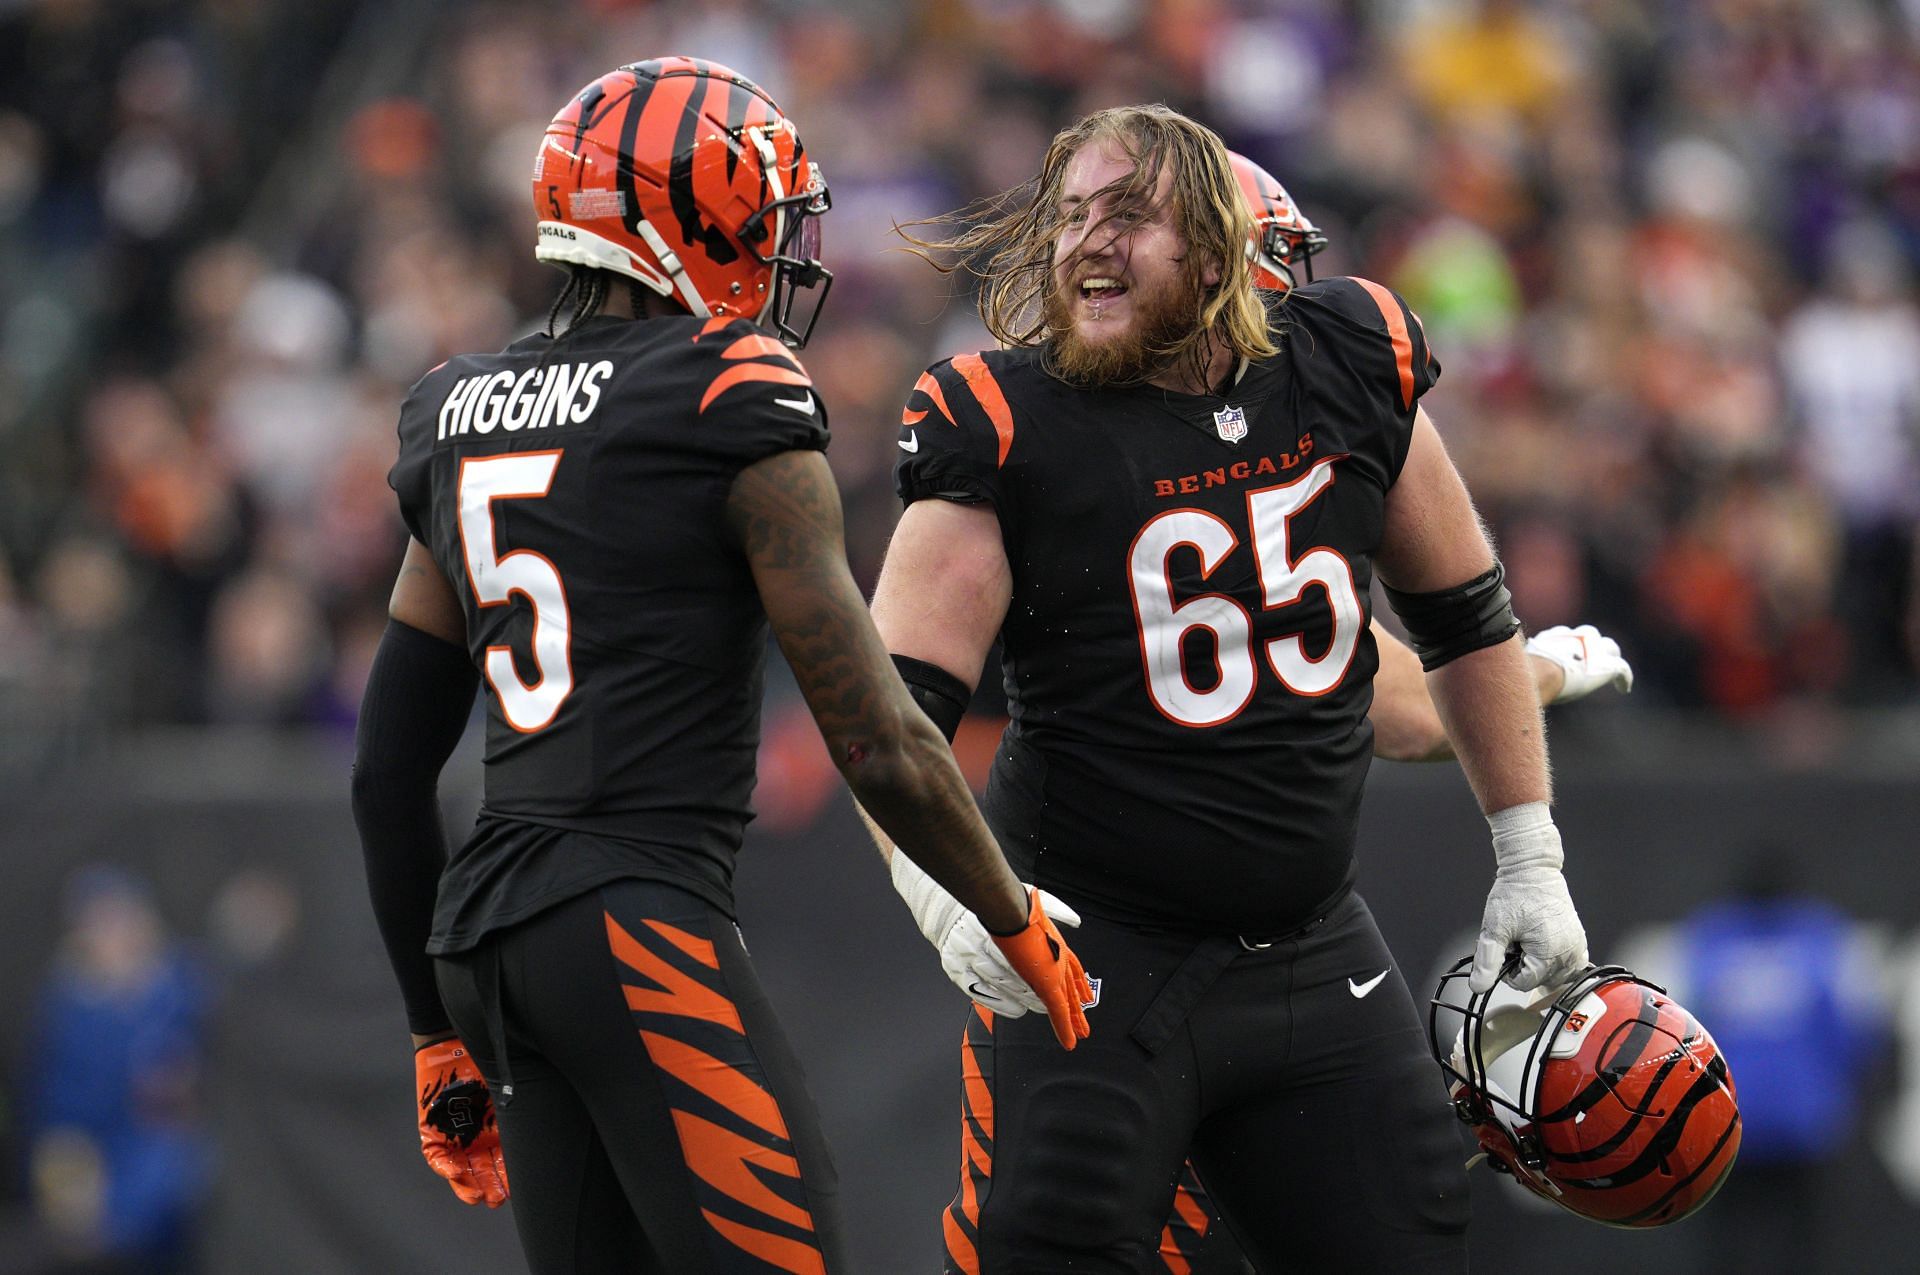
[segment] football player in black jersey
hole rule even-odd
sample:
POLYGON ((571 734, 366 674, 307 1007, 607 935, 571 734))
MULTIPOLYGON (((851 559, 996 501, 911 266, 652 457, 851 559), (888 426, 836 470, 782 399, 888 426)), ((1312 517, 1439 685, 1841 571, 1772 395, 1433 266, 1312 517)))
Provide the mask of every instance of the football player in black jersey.
MULTIPOLYGON (((1044 1009, 999 957, 976 919, 943 893, 908 858, 891 856, 896 887, 907 897, 955 984, 998 1018, 1015 1017, 1044 1009)), ((1453 758, 1452 746, 1426 687, 1419 657, 1374 619, 1368 625, 1380 653, 1368 714, 1375 758, 1402 761, 1439 761, 1453 758)), ((1247 247, 1254 287, 1281 295, 1299 282, 1295 271, 1312 281, 1311 257, 1329 242, 1272 175, 1243 155, 1230 153, 1229 160, 1254 219, 1247 247)), ((1629 692, 1634 674, 1615 642, 1590 625, 1556 626, 1528 636, 1526 650, 1541 706, 1579 700, 1608 685, 1629 692)), ((1231 1238, 1218 1223, 1210 1198, 1190 1162, 1180 1173, 1172 1209, 1160 1234, 1160 1264, 1149 1269, 1169 1275, 1240 1275, 1248 1268, 1231 1238)), ((1049 895, 1049 912, 1065 922, 1077 914, 1049 895)))
POLYGON ((1354 278, 1308 284, 1268 307, 1250 285, 1244 245, 1252 225, 1219 139, 1171 110, 1144 106, 1095 114, 1057 136, 1034 183, 989 206, 980 223, 940 243, 982 274, 982 317, 1007 348, 938 363, 918 382, 903 418, 898 488, 907 504, 874 599, 875 620, 909 683, 950 722, 999 636, 1011 720, 989 782, 985 812, 1022 874, 1085 917, 1075 942, 1096 982, 1101 1032, 1070 1059, 1045 1056, 1035 1020, 975 1012, 966 1031, 962 1183, 945 1221, 949 1271, 1148 1270, 1189 1155, 1243 1247, 1262 1270, 1463 1271, 1467 1196, 1452 1120, 1406 987, 1354 887, 1353 827, 1372 744, 1367 712, 1379 656, 1368 626, 1376 567, 1426 669, 1434 702, 1491 826, 1496 868, 1476 951, 1475 983, 1557 984, 1585 963, 1585 937, 1561 876, 1538 705, 1497 562, 1420 398, 1439 373, 1417 319, 1387 288, 1354 278))
POLYGON ((537 256, 571 272, 545 332, 492 355, 460 356, 426 374, 403 405, 393 483, 411 536, 360 718, 352 794, 376 913, 405 997, 415 1045, 422 1151, 464 1201, 498 1206, 512 1189, 516 1227, 534 1272, 822 1272, 844 1270, 835 1177, 802 1076, 756 980, 732 917, 731 878, 753 784, 767 631, 778 639, 839 768, 865 808, 996 935, 991 944, 1041 994, 1068 1050, 1085 1034, 1085 974, 997 848, 939 734, 895 674, 845 563, 838 496, 825 461, 826 411, 793 353, 812 326, 795 299, 828 281, 817 245, 828 189, 789 121, 759 87, 714 63, 674 57, 626 66, 590 84, 550 124, 536 162, 537 256), (483 678, 487 686, 484 806, 471 836, 448 858, 434 788, 483 678))

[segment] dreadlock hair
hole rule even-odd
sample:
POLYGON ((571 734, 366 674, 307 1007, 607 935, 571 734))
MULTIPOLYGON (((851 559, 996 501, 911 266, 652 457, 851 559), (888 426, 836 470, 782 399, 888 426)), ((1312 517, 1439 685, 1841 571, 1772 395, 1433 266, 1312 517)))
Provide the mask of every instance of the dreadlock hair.
POLYGON ((557 338, 571 334, 579 325, 602 309, 613 285, 623 281, 628 287, 633 312, 636 316, 646 313, 642 300, 646 293, 639 281, 607 270, 568 264, 566 281, 550 307, 545 332, 548 337, 557 338), (570 306, 571 310, 564 327, 556 327, 561 313, 570 306))
MULTIPOLYGON (((1247 251, 1253 224, 1222 141, 1211 129, 1160 103, 1112 108, 1089 115, 1055 135, 1035 179, 947 215, 895 227, 913 251, 945 276, 963 272, 981 282, 977 306, 987 330, 1004 346, 1048 346, 1056 334, 1047 324, 1044 301, 1055 284, 1053 254, 1064 221, 1059 202, 1066 168, 1082 147, 1111 139, 1133 162, 1132 172, 1101 191, 1116 210, 1154 197, 1161 172, 1171 171, 1173 223, 1189 248, 1182 266, 1201 301, 1183 336, 1150 352, 1153 364, 1203 378, 1217 342, 1224 342, 1237 357, 1255 361, 1275 353, 1266 310, 1252 284, 1247 251), (954 227, 952 233, 923 239, 911 232, 918 227, 954 227), (1219 269, 1219 281, 1208 288, 1201 281, 1209 265, 1219 269)), ((1043 366, 1055 370, 1043 350, 1043 366)))

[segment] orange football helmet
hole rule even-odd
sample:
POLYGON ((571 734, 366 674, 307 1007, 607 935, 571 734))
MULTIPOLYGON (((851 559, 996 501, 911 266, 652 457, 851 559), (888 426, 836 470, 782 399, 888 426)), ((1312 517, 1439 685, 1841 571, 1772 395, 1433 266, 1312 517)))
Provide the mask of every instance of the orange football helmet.
POLYGON ((1238 153, 1229 152, 1231 167, 1254 217, 1254 226, 1247 250, 1256 287, 1283 292, 1295 286, 1294 264, 1304 267, 1305 282, 1312 282, 1311 256, 1326 247, 1329 239, 1306 218, 1279 182, 1258 164, 1238 153))
POLYGON ((1473 994, 1467 985, 1471 957, 1456 963, 1440 981, 1428 1018, 1429 1047, 1448 1076, 1456 1112, 1469 1124, 1492 1167, 1579 1216, 1618 1227, 1649 1228, 1676 1222, 1702 1207, 1724 1181, 1740 1148, 1741 1123, 1727 1061, 1704 1027, 1661 988, 1617 966, 1591 967, 1556 995, 1550 988, 1522 994, 1502 981, 1487 993, 1473 994), (1457 1015, 1460 1026, 1443 1045, 1442 1015, 1457 1015))
POLYGON ((832 205, 827 185, 788 118, 761 88, 723 65, 677 55, 625 65, 588 85, 550 122, 536 158, 531 188, 538 220, 535 257, 552 264, 585 266, 620 273, 679 303, 697 317, 744 317, 774 328, 789 345, 804 346, 833 278, 820 261, 820 218, 832 205), (798 292, 819 288, 803 324, 793 314, 798 292))

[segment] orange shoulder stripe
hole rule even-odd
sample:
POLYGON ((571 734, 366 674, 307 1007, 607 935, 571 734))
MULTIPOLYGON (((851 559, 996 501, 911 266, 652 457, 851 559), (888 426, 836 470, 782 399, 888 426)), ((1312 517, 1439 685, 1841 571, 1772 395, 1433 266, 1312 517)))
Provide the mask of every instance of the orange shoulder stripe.
POLYGON ((723 330, 729 326, 734 320, 726 317, 711 317, 706 320, 692 339, 696 343, 703 338, 723 330))
MULTIPOLYGON (((925 393, 950 425, 956 424, 953 415, 946 402, 943 391, 934 375, 930 371, 922 373, 914 387, 914 391, 925 393)), ((903 411, 903 424, 915 424, 926 415, 925 411, 911 415, 913 419, 908 419, 909 413, 903 411)))
POLYGON ((1403 406, 1410 410, 1413 405, 1414 377, 1411 339, 1405 319, 1396 300, 1388 289, 1377 283, 1361 278, 1353 280, 1368 292, 1381 312, 1393 344, 1399 375, 1403 406))
POLYGON ((1014 433, 1014 426, 1009 405, 994 375, 979 355, 961 355, 953 358, 950 363, 962 376, 993 424, 998 438, 998 464, 1003 465, 1009 452, 1014 433))
POLYGON ((791 366, 778 366, 762 363, 741 363, 730 368, 715 378, 701 400, 699 411, 703 413, 713 401, 728 390, 745 383, 764 382, 789 385, 810 386, 811 382, 807 374, 791 366))
POLYGON ((723 359, 732 360, 762 356, 771 356, 795 367, 799 366, 786 346, 774 339, 764 335, 754 334, 741 337, 730 344, 722 354, 723 359))

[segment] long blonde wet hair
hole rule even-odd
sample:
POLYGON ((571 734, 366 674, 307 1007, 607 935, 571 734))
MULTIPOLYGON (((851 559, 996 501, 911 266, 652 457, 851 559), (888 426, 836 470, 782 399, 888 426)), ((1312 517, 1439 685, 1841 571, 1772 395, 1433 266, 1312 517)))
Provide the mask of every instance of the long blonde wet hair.
POLYGON ((1131 173, 1100 193, 1113 195, 1112 208, 1154 197, 1161 171, 1172 172, 1172 216, 1188 250, 1182 264, 1199 306, 1181 336, 1148 352, 1154 367, 1178 369, 1200 382, 1220 342, 1240 358, 1259 360, 1275 353, 1267 312, 1252 284, 1247 251, 1253 221, 1230 166, 1227 147, 1212 130, 1163 104, 1115 107, 1088 115, 1054 136, 1036 178, 955 213, 897 228, 915 252, 946 276, 962 272, 981 280, 978 308, 989 333, 1005 346, 1048 346, 1056 333, 1047 323, 1045 301, 1054 284, 1054 246, 1062 225, 1061 190, 1068 163, 1086 145, 1112 139, 1134 163, 1131 173), (948 235, 923 238, 911 232, 919 227, 958 227, 948 235), (1202 281, 1209 265, 1218 267, 1220 280, 1209 287, 1202 281))

